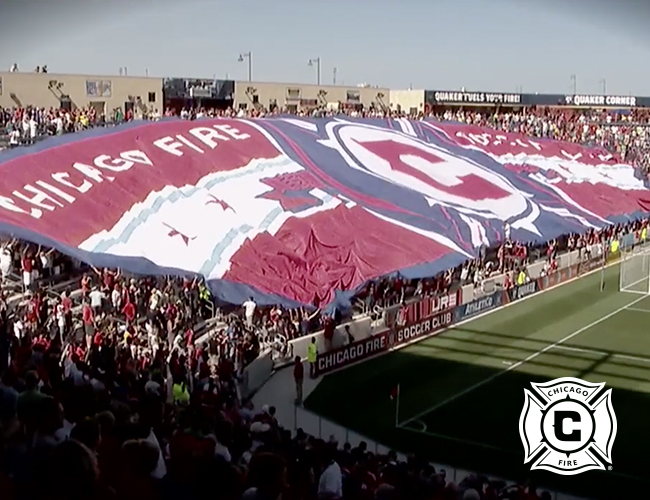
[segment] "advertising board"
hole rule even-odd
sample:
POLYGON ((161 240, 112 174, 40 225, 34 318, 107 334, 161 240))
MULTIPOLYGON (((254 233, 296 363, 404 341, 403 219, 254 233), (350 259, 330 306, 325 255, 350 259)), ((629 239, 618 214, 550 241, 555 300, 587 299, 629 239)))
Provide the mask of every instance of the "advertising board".
POLYGON ((539 289, 537 280, 534 280, 527 283, 513 287, 506 292, 508 296, 509 301, 512 302, 533 294, 537 292, 539 289))
POLYGON ((349 344, 340 348, 323 353, 318 354, 316 365, 317 374, 321 375, 344 367, 355 362, 368 358, 414 340, 426 337, 449 326, 454 323, 454 311, 448 309, 404 326, 398 326, 358 341, 349 344))
POLYGON ((562 268, 557 270, 546 276, 541 277, 537 279, 538 288, 542 290, 553 287, 567 281, 572 278, 578 276, 578 266, 574 265, 566 268, 562 268))
POLYGON ((384 323, 387 328, 406 325, 414 323, 430 317, 439 312, 453 309, 458 305, 462 303, 462 289, 457 290, 435 295, 422 297, 421 299, 407 304, 401 307, 397 307, 386 311, 384 323))
POLYGON ((582 275, 598 268, 603 267, 604 263, 604 259, 602 255, 598 256, 595 256, 578 264, 578 274, 582 275))
POLYGON ((466 304, 461 305, 455 309, 455 322, 458 322, 462 320, 501 306, 503 302, 503 291, 498 291, 488 296, 480 298, 466 304))

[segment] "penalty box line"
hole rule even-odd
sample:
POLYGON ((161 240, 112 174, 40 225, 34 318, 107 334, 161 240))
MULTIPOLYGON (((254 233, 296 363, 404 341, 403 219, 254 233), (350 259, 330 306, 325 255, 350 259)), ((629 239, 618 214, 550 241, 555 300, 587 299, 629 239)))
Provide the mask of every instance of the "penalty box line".
POLYGON ((402 426, 400 429, 442 440, 448 441, 464 445, 483 448, 495 451, 512 454, 519 454, 521 452, 510 449, 508 449, 480 442, 471 440, 428 431, 425 423, 420 420, 416 420, 406 427, 402 426), (419 423, 421 428, 422 429, 417 429, 411 424, 419 423))
POLYGON ((550 344, 536 352, 521 360, 469 387, 459 392, 437 404, 397 425, 398 428, 402 428, 428 414, 432 413, 483 386, 529 362, 541 355, 561 345, 567 341, 622 312, 637 303, 648 297, 644 295, 617 309, 579 329, 571 333, 559 340, 550 344))

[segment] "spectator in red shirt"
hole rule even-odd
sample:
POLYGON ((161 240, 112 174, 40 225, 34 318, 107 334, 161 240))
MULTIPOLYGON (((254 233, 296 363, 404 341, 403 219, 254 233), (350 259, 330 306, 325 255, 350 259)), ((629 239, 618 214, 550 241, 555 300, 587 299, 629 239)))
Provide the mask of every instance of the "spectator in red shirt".
POLYGON ((84 328, 84 332, 86 337, 87 344, 89 347, 91 346, 94 333, 94 314, 90 305, 87 299, 84 299, 82 310, 82 315, 84 328))
POLYGON ((510 290, 508 289, 512 288, 513 284, 510 271, 505 274, 504 283, 504 285, 503 286, 505 290, 510 290))
POLYGON ((22 254, 21 262, 21 266, 23 277, 23 282, 24 292, 32 290, 33 280, 33 261, 31 255, 26 251, 22 254))
POLYGON ((65 330, 69 332, 72 327, 72 309, 73 303, 70 297, 70 291, 65 291, 62 293, 61 304, 65 320, 65 330))
POLYGON ((329 316, 325 316, 323 319, 323 328, 324 330, 323 335, 325 342, 326 350, 331 350, 332 348, 333 339, 336 325, 333 317, 329 316))
POLYGON ((127 324, 131 324, 135 318, 136 312, 134 304, 130 300, 128 294, 126 296, 126 302, 122 309, 122 313, 126 316, 127 324))
POLYGON ((86 297, 90 292, 91 288, 91 280, 90 276, 87 275, 89 274, 84 274, 81 280, 81 289, 82 297, 86 297))

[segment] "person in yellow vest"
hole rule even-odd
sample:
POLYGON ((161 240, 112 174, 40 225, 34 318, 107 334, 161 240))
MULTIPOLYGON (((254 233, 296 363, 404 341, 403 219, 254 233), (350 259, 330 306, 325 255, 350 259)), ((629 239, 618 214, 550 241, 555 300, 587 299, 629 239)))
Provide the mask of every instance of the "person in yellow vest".
POLYGON ((617 253, 619 249, 619 242, 617 239, 613 239, 610 246, 611 252, 612 255, 617 253))
POLYGON ((207 287, 202 283, 198 286, 199 293, 199 297, 200 313, 204 319, 210 318, 211 314, 210 308, 211 300, 211 295, 207 287))
POLYGON ((313 336, 311 342, 308 347, 308 360, 310 368, 310 377, 315 379, 316 373, 316 364, 318 352, 316 342, 316 338, 313 336))
POLYGON ((646 241, 647 237, 647 228, 645 225, 642 229, 641 234, 641 241, 644 242, 646 241))
POLYGON ((174 404, 185 406, 189 405, 190 399, 190 395, 187 387, 184 381, 175 381, 172 387, 172 392, 174 404))
POLYGON ((518 286, 522 285, 526 283, 526 274, 522 268, 519 273, 517 277, 517 284, 518 286))

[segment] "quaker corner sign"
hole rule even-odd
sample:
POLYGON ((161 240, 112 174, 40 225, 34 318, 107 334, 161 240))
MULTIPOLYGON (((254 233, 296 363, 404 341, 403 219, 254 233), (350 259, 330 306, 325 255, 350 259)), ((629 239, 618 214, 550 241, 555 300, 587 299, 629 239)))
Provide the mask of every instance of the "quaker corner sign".
POLYGON ((580 106, 601 106, 624 107, 624 108, 637 106, 637 98, 633 96, 597 95, 565 95, 565 102, 567 105, 580 106))

